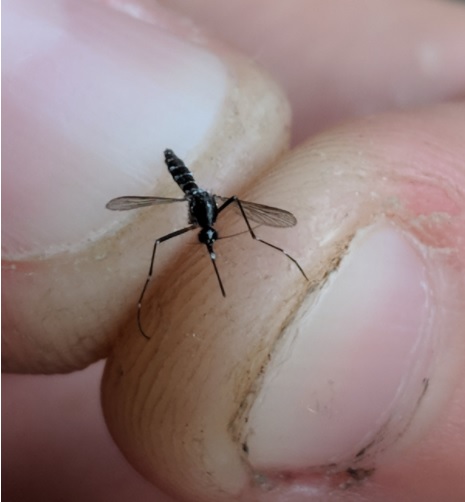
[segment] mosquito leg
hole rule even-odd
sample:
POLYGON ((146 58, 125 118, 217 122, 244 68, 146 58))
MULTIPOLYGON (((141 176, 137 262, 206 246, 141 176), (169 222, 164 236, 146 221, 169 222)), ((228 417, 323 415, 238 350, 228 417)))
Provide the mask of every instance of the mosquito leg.
MULTIPOLYGON (((230 238, 239 236, 250 232, 249 231, 248 229, 246 230, 225 236, 221 236, 216 240, 221 240, 228 239, 230 238)), ((261 224, 257 224, 257 225, 252 227, 253 230, 255 230, 261 226, 261 224)))
POLYGON ((141 307, 142 303, 145 293, 153 274, 153 270, 155 257, 157 248, 159 244, 163 242, 187 232, 196 228, 196 225, 191 225, 184 228, 170 233, 156 240, 154 244, 151 259, 149 271, 143 288, 140 295, 138 302, 137 309, 137 320, 138 326, 140 333, 147 339, 151 339, 144 331, 142 327, 141 318, 141 307))
MULTIPOLYGON (((218 209, 218 214, 228 207, 230 205, 235 202, 239 200, 237 197, 238 196, 232 196, 223 203, 218 209)), ((246 221, 248 224, 248 221, 246 217, 246 221)))
POLYGON ((240 201, 236 196, 231 197, 222 204, 218 210, 218 214, 225 209, 233 203, 236 203, 240 210, 244 220, 248 228, 249 233, 253 239, 266 245, 282 253, 295 264, 303 276, 308 280, 308 278, 300 265, 295 258, 288 254, 285 250, 258 237, 256 235, 253 230, 247 217, 240 201))

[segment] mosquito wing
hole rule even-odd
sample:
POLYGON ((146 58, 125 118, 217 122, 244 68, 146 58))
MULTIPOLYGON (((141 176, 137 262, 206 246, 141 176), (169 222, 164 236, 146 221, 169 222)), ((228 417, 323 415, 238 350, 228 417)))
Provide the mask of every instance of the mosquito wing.
MULTIPOLYGON (((247 218, 255 222, 266 226, 275 227, 291 227, 296 225, 297 220, 293 214, 285 210, 274 207, 246 201, 240 200, 241 205, 247 218)), ((215 198, 222 202, 226 202, 229 198, 215 195, 215 198)), ((234 206, 236 211, 240 212, 240 208, 236 203, 234 206)))
POLYGON ((146 207, 154 205, 165 204, 174 202, 185 201, 185 198, 168 198, 162 197, 140 196, 122 196, 111 200, 107 203, 105 207, 111 210, 122 211, 146 207))

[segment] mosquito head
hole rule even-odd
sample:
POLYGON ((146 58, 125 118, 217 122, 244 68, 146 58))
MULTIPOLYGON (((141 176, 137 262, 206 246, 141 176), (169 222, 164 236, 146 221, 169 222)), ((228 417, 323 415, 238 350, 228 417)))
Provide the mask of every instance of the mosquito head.
POLYGON ((218 234, 216 230, 212 227, 207 227, 201 229, 198 236, 200 242, 204 244, 206 244, 209 249, 211 248, 218 238, 218 234))

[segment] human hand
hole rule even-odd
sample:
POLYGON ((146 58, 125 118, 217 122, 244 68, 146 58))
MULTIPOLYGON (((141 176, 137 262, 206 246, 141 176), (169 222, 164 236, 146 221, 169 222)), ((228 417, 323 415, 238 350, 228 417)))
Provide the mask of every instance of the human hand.
MULTIPOLYGON (((181 38, 200 38, 192 27, 158 9, 143 13, 156 27, 94 5, 65 3, 65 18, 39 23, 35 17, 49 16, 44 2, 36 14, 28 3, 15 2, 20 26, 28 12, 38 29, 16 39, 17 56, 5 65, 7 134, 5 159, 7 216, 5 228, 4 368, 14 371, 54 372, 83 367, 106 354, 122 331, 104 386, 105 410, 110 429, 134 465, 153 480, 160 476, 176 497, 195 493, 194 499, 244 488, 249 478, 243 468, 249 461, 258 483, 252 488, 268 500, 279 500, 287 490, 333 497, 419 500, 436 493, 450 500, 463 493, 463 358, 463 191, 462 105, 454 104, 351 122, 315 138, 271 170, 264 171, 285 150, 288 110, 277 89, 250 65, 209 41, 205 48, 190 48, 181 38), (148 344, 136 333, 134 301, 146 274, 153 239, 185 223, 185 216, 165 207, 135 215, 118 233, 108 231, 116 216, 103 210, 104 202, 117 195, 155 193, 169 196, 177 191, 160 158, 164 147, 172 147, 191 164, 199 181, 213 190, 290 209, 300 220, 296 229, 259 232, 297 256, 312 280, 309 286, 281 257, 243 237, 218 243, 218 261, 229 297, 223 301, 204 252, 179 239, 157 256, 157 269, 144 312, 154 337, 148 344), (377 467, 374 475, 342 492, 352 482, 345 469, 357 465, 353 449, 364 437, 380 441, 359 463, 364 468, 377 467), (258 432, 254 437, 238 410, 257 384, 263 363, 267 408, 248 410, 258 432), (338 322, 315 326, 316 309, 309 288, 327 285, 320 301, 338 322), (367 248, 361 229, 388 225, 367 248), (204 463, 215 455, 229 462, 226 475, 204 463), (297 333, 287 366, 279 340, 292 340, 297 333), (392 419, 383 441, 376 427, 383 416, 392 419), (326 277, 346 254, 345 245, 351 250, 330 284, 326 277), (309 421, 297 420, 299 408, 307 410, 309 421), (288 450, 278 443, 276 431, 282 433, 288 450), (333 295, 345 290, 341 306, 333 295), (430 380, 422 402, 423 378, 430 380), (403 383, 406 390, 400 399, 395 392, 403 383), (413 419, 405 429, 400 414, 413 419), (198 428, 203 420, 208 427, 200 437, 198 428), (397 265, 384 268, 394 253, 397 265), (336 456, 337 466, 321 469, 336 456), (290 420, 289 398, 297 418, 290 420), (306 364, 292 352, 297 346, 306 364), (248 454, 241 449, 246 435, 248 454), (316 392, 322 405, 314 407, 316 392), (408 407, 420 401, 418 411, 408 407)), ((396 107, 396 98, 406 107, 461 95, 465 73, 460 62, 462 10, 458 6, 421 2, 407 6, 390 3, 367 14, 365 2, 343 13, 323 4, 268 6, 234 3, 226 19, 213 3, 190 3, 186 8, 268 68, 288 91, 294 116, 295 141, 303 139, 340 119, 396 107)), ((91 412, 66 408, 52 420, 37 391, 45 377, 24 377, 25 407, 12 409, 10 418, 54 441, 58 437, 70 458, 57 462, 57 448, 43 453, 52 466, 32 486, 33 492, 86 500, 121 499, 137 487, 148 500, 154 493, 120 461, 107 437, 88 445, 101 428, 94 393, 89 399, 85 392, 100 375, 95 367, 89 371, 52 380, 49 399, 63 403, 75 395, 91 412), (73 449, 67 444, 84 421, 90 434, 73 449), (94 471, 83 484, 79 474, 65 476, 69 465, 94 471)), ((34 461, 31 470, 23 468, 32 441, 14 442, 16 477, 23 486, 39 471, 34 461)))

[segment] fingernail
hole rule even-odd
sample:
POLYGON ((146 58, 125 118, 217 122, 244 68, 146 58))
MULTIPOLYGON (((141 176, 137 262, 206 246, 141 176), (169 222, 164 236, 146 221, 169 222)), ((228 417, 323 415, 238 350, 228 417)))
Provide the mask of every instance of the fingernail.
POLYGON ((39 5, 20 0, 6 3, 4 15, 9 18, 4 35, 3 111, 8 127, 4 132, 4 217, 3 240, 5 254, 11 258, 65 249, 92 238, 106 230, 115 215, 104 210, 105 203, 111 198, 122 195, 147 193, 154 186, 157 173, 164 168, 162 151, 172 147, 181 157, 197 148, 210 133, 225 98, 228 86, 227 69, 215 55, 174 36, 167 31, 168 17, 163 13, 163 29, 94 2, 62 2, 46 0, 39 5))
POLYGON ((430 306, 431 302, 426 265, 417 245, 398 229, 386 224, 365 231, 354 239, 346 256, 321 291, 302 305, 292 324, 286 331, 268 366, 261 388, 251 408, 243 435, 251 465, 260 472, 300 471, 314 467, 350 463, 370 453, 374 455, 399 437, 411 420, 423 391, 431 362, 430 306))

